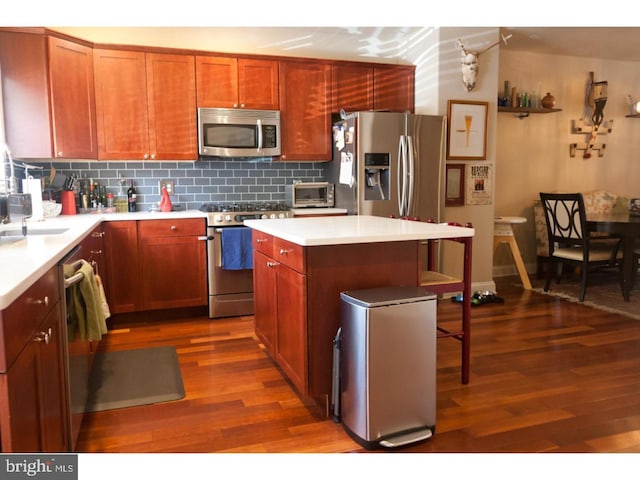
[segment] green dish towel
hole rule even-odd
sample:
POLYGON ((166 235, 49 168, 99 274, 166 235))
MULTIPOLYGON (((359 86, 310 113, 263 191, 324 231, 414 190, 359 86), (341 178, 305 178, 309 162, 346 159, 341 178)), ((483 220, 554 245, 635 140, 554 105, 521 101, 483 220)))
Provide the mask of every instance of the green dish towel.
POLYGON ((82 340, 97 341, 101 340, 103 334, 107 334, 106 317, 102 305, 99 286, 96 280, 92 266, 87 262, 83 260, 80 267, 76 270, 72 265, 65 266, 65 277, 68 278, 78 273, 82 273, 83 279, 66 289, 67 309, 67 320, 68 336, 70 340, 78 338, 82 340))

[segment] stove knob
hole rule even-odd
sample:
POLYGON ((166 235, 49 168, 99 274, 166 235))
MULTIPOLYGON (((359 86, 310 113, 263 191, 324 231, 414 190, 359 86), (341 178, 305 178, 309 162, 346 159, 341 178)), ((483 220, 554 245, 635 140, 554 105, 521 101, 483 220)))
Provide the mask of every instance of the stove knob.
POLYGON ((277 218, 276 217, 276 215, 272 213, 271 215, 270 213, 270 218, 273 219, 277 218))
POLYGON ((269 218, 268 215, 264 214, 262 214, 260 218, 263 219, 267 219, 269 218))
POLYGON ((231 221, 231 215, 225 215, 224 218, 224 220, 228 222, 231 221))
POLYGON ((215 217, 215 221, 218 222, 222 221, 222 215, 216 215, 215 217))
POLYGON ((286 214, 282 213, 279 213, 278 215, 278 219, 279 218, 281 219, 286 218, 286 214))

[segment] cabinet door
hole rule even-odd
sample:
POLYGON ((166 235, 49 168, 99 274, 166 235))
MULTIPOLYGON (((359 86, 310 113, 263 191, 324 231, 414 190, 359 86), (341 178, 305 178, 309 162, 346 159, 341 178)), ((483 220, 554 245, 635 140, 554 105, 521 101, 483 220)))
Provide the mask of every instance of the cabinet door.
POLYGON ((238 101, 240 108, 275 110, 279 109, 278 74, 278 62, 265 60, 251 59, 238 59, 238 101))
POLYGON ((238 107, 238 64, 236 58, 230 57, 196 56, 197 101, 197 107, 230 108, 238 107))
POLYGON ((48 40, 51 111, 53 122, 54 155, 58 158, 72 158, 97 159, 97 145, 93 63, 93 53, 92 48, 49 36, 48 40))
POLYGON ((105 237, 105 246, 107 270, 107 280, 105 284, 108 303, 112 314, 138 311, 142 310, 142 291, 139 273, 138 242, 136 221, 112 221, 104 223, 105 237))
POLYGON ((268 353, 275 358, 276 354, 277 316, 276 291, 276 273, 275 262, 270 258, 259 252, 254 250, 254 308, 255 330, 257 335, 264 345, 268 353))
POLYGON ((277 351, 276 359, 283 370, 303 395, 308 395, 308 367, 306 291, 306 276, 301 274, 279 263, 277 267, 277 351))
POLYGON ((96 118, 98 137, 98 159, 145 159, 149 157, 147 90, 145 68, 145 53, 119 50, 94 49, 95 94, 96 98, 96 118))
POLYGON ((139 221, 139 231, 140 245, 139 252, 141 271, 142 306, 144 310, 160 309, 207 305, 206 254, 206 246, 204 241, 199 240, 197 235, 203 235, 205 228, 203 221, 200 229, 196 235, 180 233, 180 220, 170 220, 152 221, 139 221), (166 225, 167 234, 147 235, 142 232, 141 227, 151 222, 166 225))
POLYGON ((334 65, 332 71, 332 112, 338 112, 342 109, 348 112, 351 111, 370 110, 374 108, 373 93, 373 68, 368 66, 348 65, 334 65))
POLYGON ((331 65, 327 63, 311 61, 282 61, 279 65, 279 80, 282 139, 281 160, 308 161, 326 161, 331 160, 331 114, 330 110, 331 90, 331 65))
POLYGON ((403 68, 401 67, 374 67, 374 108, 378 110, 387 110, 401 112, 414 112, 414 71, 412 67, 403 68))
POLYGON ((13 452, 41 452, 43 447, 40 433, 41 419, 39 392, 39 369, 38 346, 35 341, 30 340, 7 373, 0 375, 0 396, 3 400, 0 404, 0 433, 2 440, 2 451, 6 453, 13 452))
POLYGON ((49 103, 47 86, 46 49, 44 36, 37 34, 6 32, 0 32, 0 64, 2 68, 2 89, 6 139, 15 158, 51 158, 52 153, 49 103))
POLYGON ((39 342, 40 352, 40 383, 42 390, 42 414, 43 452, 64 452, 69 450, 68 439, 68 422, 67 393, 65 379, 67 370, 64 358, 64 351, 65 343, 63 337, 65 330, 62 324, 61 306, 59 305, 42 325, 39 342))
POLYGON ((194 57, 187 55, 175 55, 146 53, 146 65, 149 123, 149 144, 150 158, 157 160, 197 160, 196 94, 195 65, 194 57))

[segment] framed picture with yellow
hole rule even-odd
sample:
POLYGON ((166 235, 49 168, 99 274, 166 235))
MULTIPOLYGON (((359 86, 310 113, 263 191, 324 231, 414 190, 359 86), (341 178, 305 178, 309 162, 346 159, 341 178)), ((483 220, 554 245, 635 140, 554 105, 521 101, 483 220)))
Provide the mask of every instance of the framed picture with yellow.
POLYGON ((455 100, 448 100, 447 130, 447 160, 486 160, 488 102, 455 100))

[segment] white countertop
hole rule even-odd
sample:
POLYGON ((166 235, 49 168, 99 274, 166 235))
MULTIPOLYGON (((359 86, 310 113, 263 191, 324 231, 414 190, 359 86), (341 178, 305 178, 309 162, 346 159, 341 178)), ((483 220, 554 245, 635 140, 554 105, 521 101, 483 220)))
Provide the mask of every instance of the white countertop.
MULTIPOLYGON (((0 237, 0 310, 4 309, 16 299, 39 278, 62 259, 68 253, 102 221, 133 220, 181 218, 206 218, 206 214, 197 210, 190 210, 180 212, 154 213, 146 212, 99 214, 64 215, 39 221, 27 221, 28 229, 50 229, 69 228, 65 233, 49 235, 38 235, 28 236, 18 241, 10 241, 6 238, 0 237)), ((14 222, 0 226, 0 231, 7 230, 21 229, 21 222, 14 222)))
POLYGON ((304 208, 295 208, 291 210, 295 216, 316 215, 342 215, 347 214, 347 209, 336 208, 328 207, 316 207, 318 208, 310 207, 304 208))
POLYGON ((474 235, 474 228, 450 226, 446 224, 436 224, 424 222, 395 219, 383 217, 349 215, 351 216, 336 216, 305 218, 245 220, 244 224, 249 227, 303 246, 329 245, 435 239, 442 238, 469 237, 474 235))

